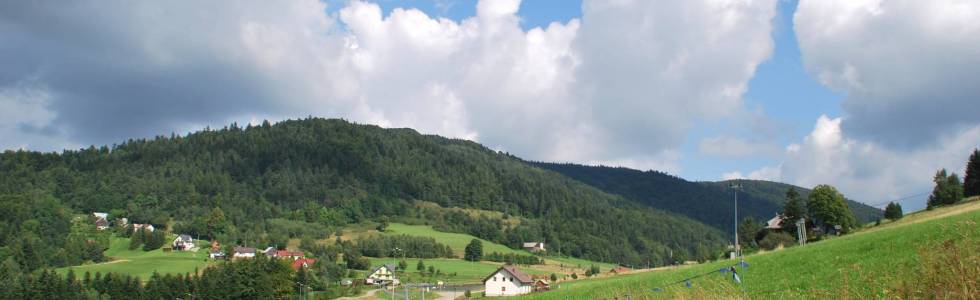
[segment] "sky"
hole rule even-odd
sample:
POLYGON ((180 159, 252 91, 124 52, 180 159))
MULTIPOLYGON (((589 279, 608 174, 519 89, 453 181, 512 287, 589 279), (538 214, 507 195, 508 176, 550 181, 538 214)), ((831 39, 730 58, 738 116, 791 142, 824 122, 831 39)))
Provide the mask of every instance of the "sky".
POLYGON ((908 210, 923 208, 933 175, 940 167, 962 174, 967 157, 980 143, 980 2, 965 0, 701 0, 667 1, 631 0, 532 1, 506 0, 402 0, 182 1, 150 2, 81 0, 66 3, 11 0, 0 5, 0 148, 51 151, 117 143, 126 139, 188 133, 202 128, 315 116, 392 127, 409 127, 425 133, 468 139, 532 160, 610 165, 662 171, 700 182, 741 178, 779 181, 804 186, 831 184, 849 198, 880 207, 896 199, 908 210))

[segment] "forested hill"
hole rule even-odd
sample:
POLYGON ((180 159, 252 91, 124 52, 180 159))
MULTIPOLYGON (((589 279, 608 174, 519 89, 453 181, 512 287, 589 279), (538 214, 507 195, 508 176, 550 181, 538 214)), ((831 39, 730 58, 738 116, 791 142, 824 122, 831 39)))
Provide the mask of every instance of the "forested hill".
MULTIPOLYGON (((113 146, 55 153, 8 151, 0 155, 0 213, 5 216, 0 227, 0 246, 20 249, 42 256, 59 252, 59 239, 68 234, 66 226, 49 227, 47 223, 65 224, 66 212, 83 213, 105 211, 116 216, 126 216, 133 222, 166 225, 169 221, 175 231, 221 240, 225 243, 246 242, 257 245, 281 238, 325 234, 349 224, 383 217, 422 219, 434 225, 465 231, 485 239, 514 246, 521 241, 542 240, 561 247, 563 254, 610 262, 663 264, 672 252, 675 259, 696 259, 711 255, 709 248, 720 248, 724 240, 718 230, 685 217, 643 206, 553 172, 531 166, 515 157, 489 149, 473 142, 420 134, 410 129, 386 129, 343 121, 311 118, 245 127, 234 125, 218 130, 207 130, 187 135, 134 140, 113 146), (431 201, 444 206, 500 211, 523 220, 516 228, 502 226, 501 220, 488 220, 464 214, 447 214, 434 219, 412 205, 413 200, 431 201), (22 225, 38 213, 51 212, 54 206, 59 214, 37 226, 22 225), (16 244, 27 240, 39 242, 28 245, 16 244)), ((63 260, 49 259, 41 265, 64 264, 63 260)))
MULTIPOLYGON (((617 194, 652 207, 676 213, 698 220, 722 230, 730 230, 733 223, 733 194, 728 181, 716 182, 692 182, 657 171, 642 171, 619 167, 589 166, 573 164, 535 163, 536 166, 555 171, 610 193, 617 194)), ((809 193, 808 189, 777 182, 750 180, 741 180, 742 187, 738 196, 740 216, 750 216, 760 221, 766 221, 781 210, 787 188, 794 187, 805 198, 809 193)), ((857 202, 847 200, 857 219, 862 222, 870 222, 882 217, 882 211, 857 202)))

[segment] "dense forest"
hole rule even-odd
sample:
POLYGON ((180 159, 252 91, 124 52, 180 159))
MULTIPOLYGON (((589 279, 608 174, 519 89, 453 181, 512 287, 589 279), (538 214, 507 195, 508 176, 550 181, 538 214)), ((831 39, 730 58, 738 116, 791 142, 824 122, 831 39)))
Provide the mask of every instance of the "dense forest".
MULTIPOLYGON (((620 167, 588 166, 572 164, 540 163, 534 162, 535 166, 555 171, 609 193, 615 194, 655 208, 686 216, 725 231, 730 230, 733 223, 733 192, 730 187, 731 181, 709 182, 692 182, 657 171, 642 171, 620 167)), ((782 210, 786 191, 793 186, 782 183, 753 180, 739 180, 740 187, 738 196, 739 216, 750 217, 763 222, 773 217, 782 210)), ((883 215, 881 210, 853 201, 848 200, 848 204, 859 222, 867 223, 880 219, 883 215)), ((794 187, 804 198, 808 197, 809 189, 794 187)))
POLYGON ((73 213, 109 212, 111 218, 126 217, 133 223, 150 223, 202 238, 219 239, 222 243, 277 244, 286 238, 323 238, 347 224, 390 218, 417 218, 420 212, 411 206, 416 199, 448 206, 496 211, 525 220, 516 227, 492 227, 494 222, 461 216, 428 220, 438 227, 464 231, 492 241, 510 244, 522 239, 543 240, 561 247, 561 253, 600 261, 660 265, 668 262, 670 252, 674 259, 706 259, 725 242, 718 230, 686 217, 658 210, 598 189, 552 171, 537 168, 509 154, 494 151, 473 142, 421 134, 409 129, 389 129, 334 120, 312 118, 242 127, 234 124, 219 130, 209 129, 187 135, 128 140, 122 144, 55 153, 7 151, 0 155, 0 210, 6 218, 0 224, 0 259, 12 258, 23 265, 32 259, 26 255, 43 255, 41 262, 31 262, 27 269, 65 265, 82 254, 68 253, 69 219, 73 213))

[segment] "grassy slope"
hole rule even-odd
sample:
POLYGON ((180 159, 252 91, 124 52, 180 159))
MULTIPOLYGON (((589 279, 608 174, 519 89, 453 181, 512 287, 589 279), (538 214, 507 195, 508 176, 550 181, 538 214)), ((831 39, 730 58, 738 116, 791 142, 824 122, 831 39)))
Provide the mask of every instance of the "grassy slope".
MULTIPOLYGON (((469 283, 479 282, 502 264, 488 261, 470 262, 458 259, 427 259, 423 261, 427 266, 431 265, 446 274, 457 273, 456 277, 447 275, 425 278, 430 281, 441 280, 446 282, 469 283)), ((439 242, 450 246, 458 257, 462 257, 465 247, 474 237, 467 234, 441 232, 424 225, 408 225, 400 223, 391 223, 388 229, 384 234, 402 234, 416 236, 432 237, 439 242)), ((564 257, 560 258, 548 257, 544 265, 526 266, 521 268, 528 274, 545 275, 553 273, 559 274, 584 273, 585 269, 594 264, 603 269, 615 268, 615 264, 600 263, 582 259, 564 257)), ((494 252, 530 255, 528 251, 511 249, 503 245, 480 239, 483 244, 485 254, 494 252)), ((409 274, 405 279, 410 280, 422 279, 415 270, 418 259, 409 258, 405 260, 409 265, 409 274)), ((395 263, 400 259, 384 258, 371 258, 372 266, 395 263)), ((360 236, 373 233, 355 232, 345 232, 344 236, 360 236)))
POLYGON ((971 231, 975 236, 980 230, 976 225, 980 220, 980 200, 964 204, 909 215, 899 221, 868 229, 851 235, 778 251, 753 255, 746 258, 751 268, 741 272, 745 283, 741 287, 731 284, 728 275, 713 271, 731 265, 735 261, 724 261, 673 270, 563 283, 562 287, 553 291, 526 296, 527 299, 589 299, 623 297, 628 293, 635 299, 688 298, 737 298, 744 294, 751 298, 800 298, 817 297, 822 298, 846 295, 859 298, 872 298, 881 297, 903 280, 913 280, 919 257, 917 251, 928 242, 949 239, 971 231), (681 285, 674 285, 655 293, 654 288, 705 272, 711 274, 691 281, 695 288, 688 289, 681 285))
MULTIPOLYGON (((434 230, 431 226, 421 225, 409 225, 398 223, 392 223, 384 234, 395 235, 403 234, 405 235, 431 237, 442 243, 451 247, 457 256, 462 257, 466 246, 474 237, 467 234, 441 232, 434 230)), ((502 245, 479 239, 483 244, 483 253, 490 253, 494 252, 505 253, 513 253, 527 255, 531 253, 521 250, 515 250, 502 245)))
POLYGON ((57 269, 59 273, 66 273, 69 268, 74 270, 79 277, 90 271, 93 275, 97 272, 105 273, 112 272, 137 276, 146 281, 155 271, 161 274, 192 273, 196 269, 203 269, 208 263, 206 250, 200 250, 196 253, 182 252, 164 252, 160 249, 146 252, 139 250, 128 250, 129 240, 125 238, 119 238, 113 237, 108 248, 104 254, 114 260, 107 263, 84 265, 57 269))

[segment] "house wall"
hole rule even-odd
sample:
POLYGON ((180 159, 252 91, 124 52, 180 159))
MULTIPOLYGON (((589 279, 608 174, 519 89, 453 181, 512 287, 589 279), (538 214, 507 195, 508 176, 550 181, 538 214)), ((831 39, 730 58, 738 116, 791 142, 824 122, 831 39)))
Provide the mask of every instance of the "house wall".
POLYGON ((393 278, 392 273, 385 267, 383 267, 379 269, 374 273, 369 276, 369 278, 375 279, 386 280, 390 280, 393 278))
POLYGON ((486 296, 513 296, 531 293, 533 290, 533 285, 529 284, 523 284, 515 278, 508 272, 501 270, 484 282, 486 296))

